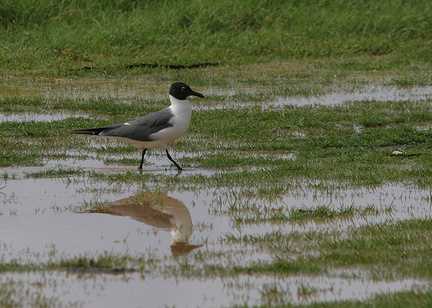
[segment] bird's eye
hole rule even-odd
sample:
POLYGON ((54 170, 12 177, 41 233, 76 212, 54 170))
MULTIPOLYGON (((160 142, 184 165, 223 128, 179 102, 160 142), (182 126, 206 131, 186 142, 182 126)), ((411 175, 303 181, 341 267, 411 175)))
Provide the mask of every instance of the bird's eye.
POLYGON ((186 89, 187 88, 183 86, 182 88, 181 86, 181 91, 185 91, 186 89))

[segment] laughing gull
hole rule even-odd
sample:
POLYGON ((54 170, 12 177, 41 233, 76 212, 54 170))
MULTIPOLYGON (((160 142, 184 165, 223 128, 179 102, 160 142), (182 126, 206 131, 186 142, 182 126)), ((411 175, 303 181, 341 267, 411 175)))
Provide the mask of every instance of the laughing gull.
POLYGON ((145 154, 148 148, 160 148, 165 150, 168 158, 181 172, 182 168, 173 160, 168 151, 168 144, 181 137, 187 130, 191 120, 192 110, 191 105, 187 97, 194 96, 205 98, 202 94, 194 91, 186 84, 182 82, 176 82, 171 84, 169 94, 171 105, 165 109, 146 115, 135 120, 123 123, 111 125, 99 128, 76 130, 71 133, 76 134, 83 134, 103 136, 117 139, 134 145, 138 148, 144 149, 142 153, 141 163, 138 169, 142 170, 143 163, 145 154))

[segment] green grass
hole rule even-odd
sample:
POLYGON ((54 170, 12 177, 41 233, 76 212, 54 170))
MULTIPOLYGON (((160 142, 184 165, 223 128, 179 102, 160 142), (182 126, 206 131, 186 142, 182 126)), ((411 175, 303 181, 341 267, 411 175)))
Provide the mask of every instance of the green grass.
MULTIPOLYGON (((234 277, 260 275, 278 275, 278 277, 288 277, 294 274, 301 275, 324 275, 336 268, 348 270, 362 268, 367 268, 366 272, 370 279, 377 281, 412 277, 430 279, 432 272, 431 264, 432 260, 429 244, 431 222, 426 219, 401 221, 393 224, 387 223, 363 226, 341 234, 338 230, 326 233, 306 232, 296 232, 286 233, 281 231, 238 237, 228 234, 222 241, 231 246, 239 244, 255 249, 271 252, 273 261, 257 261, 246 264, 240 264, 231 259, 227 260, 210 250, 201 250, 189 258, 177 258, 175 263, 158 269, 162 275, 189 278, 234 277), (319 254, 315 253, 319 246, 319 254)), ((119 255, 106 252, 97 256, 84 256, 36 265, 2 264, 1 271, 61 270, 72 272, 113 274, 134 272, 147 273, 155 270, 160 261, 152 258, 132 257, 127 254, 119 255)), ((426 307, 426 303, 430 302, 430 291, 425 292, 413 290, 394 294, 380 294, 374 298, 359 302, 353 301, 345 301, 330 303, 321 303, 320 306, 333 307, 348 307, 352 305, 389 305, 398 299, 403 302, 411 302, 426 307)), ((282 300, 284 294, 276 292, 274 300, 282 300)), ((307 307, 314 307, 313 303, 307 307)), ((352 275, 356 277, 355 270, 352 275)))
MULTIPOLYGON (((104 190, 119 193, 119 184, 143 187, 165 186, 180 192, 185 189, 192 191, 220 189, 225 197, 218 201, 216 196, 209 206, 209 213, 228 216, 235 230, 252 227, 301 225, 308 222, 329 223, 359 218, 367 218, 392 212, 391 203, 378 206, 374 203, 360 207, 353 205, 316 204, 309 208, 294 207, 288 211, 279 202, 289 191, 332 195, 342 188, 375 187, 390 183, 401 183, 415 187, 428 187, 431 182, 431 133, 427 127, 431 119, 429 101, 359 101, 329 106, 266 106, 265 101, 277 98, 279 94, 269 82, 258 94, 242 95, 221 94, 208 97, 204 107, 195 109, 189 133, 173 145, 173 152, 180 156, 181 165, 210 172, 206 173, 185 172, 177 177, 169 172, 160 173, 128 171, 113 173, 62 167, 63 161, 92 157, 108 163, 135 165, 140 159, 140 150, 118 142, 84 136, 69 135, 70 131, 77 128, 98 126, 126 120, 162 107, 163 101, 150 98, 117 100, 111 97, 81 98, 0 98, 0 110, 17 113, 29 112, 47 114, 54 110, 72 114, 85 112, 89 117, 71 117, 54 121, 7 121, 0 123, 2 134, 2 166, 28 166, 43 165, 47 159, 59 161, 58 167, 29 172, 26 176, 32 178, 67 178, 71 186, 74 181, 85 181, 87 192, 99 193, 93 184, 103 184, 104 190), (246 99, 259 104, 240 107, 219 108, 222 101, 241 102, 246 99), (393 150, 401 151, 403 155, 392 155, 393 150), (240 126, 237 120, 245 115, 240 126)), ((147 274, 152 272, 177 279, 195 279, 273 276, 308 275, 325 277, 335 270, 361 270, 369 280, 425 279, 429 281, 431 276, 430 223, 427 219, 413 219, 405 221, 353 226, 342 233, 338 230, 301 232, 284 230, 249 234, 227 233, 218 240, 222 246, 231 248, 229 258, 221 251, 214 250, 211 242, 187 258, 172 257, 162 260, 157 258, 106 253, 55 259, 47 263, 24 264, 4 262, 0 270, 7 272, 49 270, 99 274, 147 274), (268 257, 262 261, 254 259, 241 263, 236 261, 252 250, 268 257)), ((408 292, 384 295, 360 302, 366 305, 388 305, 399 297, 403 301, 412 300, 421 306, 430 300, 430 291, 408 292)), ((269 285, 261 291, 272 298, 271 304, 284 303, 284 292, 269 285)), ((96 199, 70 210, 79 211, 104 207, 109 203, 96 199)), ((324 304, 330 307, 357 304, 349 301, 324 304)), ((316 79, 304 82, 304 88, 316 88, 316 79)), ((323 94, 336 84, 328 82, 321 88, 323 94)), ((262 76, 250 83, 267 82, 269 77, 262 76)), ((316 292, 304 284, 300 292, 316 292)), ((13 177, 5 172, 3 178, 6 184, 13 177)), ((348 83, 342 83, 337 89, 344 90, 348 83)), ((283 78, 296 78, 291 74, 283 78)))
MULTIPOLYGON (((414 0, 407 5, 399 1, 212 1, 204 0, 184 1, 92 1, 70 0, 64 1, 4 0, 0 5, 0 113, 47 115, 61 113, 71 115, 62 120, 42 121, 1 121, 0 126, 0 167, 44 166, 47 161, 58 161, 57 167, 24 173, 24 178, 67 178, 69 185, 81 180, 86 182, 85 191, 94 194, 96 198, 66 210, 77 211, 106 207, 110 202, 97 199, 100 186, 116 195, 123 185, 152 189, 161 186, 177 191, 219 191, 222 195, 209 197, 209 214, 227 216, 233 226, 214 243, 206 243, 191 256, 158 258, 105 253, 55 258, 46 263, 22 264, 18 261, 0 262, 0 272, 13 273, 46 270, 97 274, 152 274, 179 280, 219 278, 229 282, 240 277, 283 277, 302 276, 325 277, 339 270, 353 271, 353 278, 373 280, 423 279, 430 282, 432 274, 432 255, 430 251, 431 224, 427 218, 352 226, 342 232, 337 227, 324 231, 287 231, 283 229, 310 223, 335 225, 339 222, 392 213, 392 204, 339 205, 318 203, 311 207, 292 206, 288 211, 280 202, 292 191, 307 194, 336 195, 339 189, 377 188, 390 183, 412 187, 428 187, 432 184, 430 98, 422 101, 404 100, 336 102, 333 106, 297 106, 290 103, 296 99, 338 92, 367 92, 373 85, 405 88, 431 86, 432 8, 428 1, 414 0), (204 172, 156 173, 83 171, 79 168, 62 167, 72 161, 91 158, 110 164, 138 166, 141 151, 118 142, 69 134, 71 130, 105 125, 125 121, 165 107, 167 86, 174 80, 182 80, 206 95, 206 100, 195 100, 192 124, 187 134, 172 145, 172 153, 183 167, 204 172), (178 70, 146 67, 127 69, 127 65, 140 63, 191 64, 201 62, 221 63, 218 67, 178 70), (1 86, 32 89, 37 94, 12 96, 1 86), (266 256, 263 260, 254 258, 241 262, 251 252, 266 256), (132 92, 121 97, 114 94, 130 88, 132 92), (281 230, 265 231, 268 226, 281 226, 281 230), (134 95, 136 89, 145 89, 145 95, 134 95), (259 232, 242 232, 256 225, 259 232), (277 100, 285 102, 279 106, 271 106, 277 100), (215 249, 219 244, 230 251, 215 249), (358 269, 365 276, 356 278, 358 269), (397 150, 403 155, 392 155, 397 150)), ((431 290, 415 290, 379 295, 367 300, 310 303, 308 307, 428 307, 432 301, 431 290)), ((20 283, 12 281, 0 287, 0 307, 57 305, 57 298, 31 297, 20 303, 20 283)), ((282 289, 270 283, 261 289, 262 301, 251 306, 291 307, 282 289)), ((5 170, 0 191, 22 176, 5 170)), ((320 291, 302 283, 298 291, 306 297, 320 291)))
POLYGON ((265 234, 239 237, 230 234, 226 235, 227 244, 236 244, 240 243, 270 252, 275 261, 270 262, 254 262, 247 266, 233 266, 233 270, 238 273, 283 273, 322 274, 334 268, 348 269, 367 268, 372 279, 394 279, 404 277, 411 277, 414 272, 416 277, 430 278, 432 274, 431 260, 432 256, 427 239, 432 235, 430 229, 431 221, 426 220, 411 220, 389 224, 378 224, 362 226, 352 231, 342 234, 338 231, 317 234, 313 232, 294 232, 289 234, 280 231, 265 234), (315 255, 318 247, 319 253, 315 255))
MULTIPOLYGON (((253 225, 261 223, 273 223, 280 224, 290 222, 294 222, 303 223, 309 221, 323 221, 336 218, 341 219, 355 219, 356 217, 374 214, 378 214, 380 211, 373 206, 369 206, 364 209, 356 207, 352 205, 348 206, 341 206, 335 209, 330 206, 322 205, 315 206, 311 209, 303 209, 293 208, 287 213, 284 212, 283 207, 276 207, 264 208, 254 205, 250 206, 247 202, 244 203, 240 202, 229 207, 229 214, 235 221, 237 225, 244 224, 249 224, 253 225)), ((280 188, 279 190, 274 187, 270 189, 259 188, 258 190, 250 193, 256 195, 263 197, 267 195, 269 197, 280 195, 287 190, 280 188)), ((386 210, 391 212, 391 207, 386 210)))
MULTIPOLYGON (((353 184, 379 184, 401 181, 418 185, 427 185, 431 183, 430 152, 432 136, 430 130, 424 129, 432 119, 428 101, 389 101, 385 102, 369 101, 358 101, 332 106, 301 106, 269 107, 253 106, 236 109, 209 109, 195 110, 191 127, 187 135, 173 144, 173 153, 182 151, 191 154, 178 160, 185 167, 209 168, 230 171, 230 177, 226 178, 226 173, 216 173, 210 176, 186 175, 181 179, 183 183, 196 183, 200 179, 211 185, 230 184, 234 186, 247 187, 256 181, 259 195, 278 195, 281 183, 300 177, 318 180, 343 181, 353 184), (396 150, 401 151, 404 155, 396 156, 391 153, 396 150), (237 120, 244 117, 240 126, 237 120)), ((71 113, 86 111, 91 117, 74 117, 48 122, 28 121, 0 123, 2 133, 0 166, 21 166, 43 165, 47 159, 57 160, 86 158, 91 152, 99 159, 109 164, 132 165, 139 164, 140 150, 117 142, 85 136, 73 136, 68 133, 74 129, 101 126, 134 118, 138 114, 144 114, 162 106, 162 102, 149 99, 116 102, 111 98, 98 97, 86 99, 56 98, 51 100, 39 98, 0 99, 0 108, 6 110, 13 108, 19 112, 32 111, 35 104, 40 112, 51 112, 52 108, 71 113), (100 146, 88 144, 91 139, 100 146)), ((117 175, 101 174, 96 177, 114 177, 118 179, 141 181, 140 175, 126 173, 117 175)), ((28 176, 46 177, 64 175, 66 170, 44 170, 28 176)), ((210 96, 207 100, 207 105, 218 104, 219 97, 215 100, 210 96)), ((168 177, 166 181, 179 182, 168 177)), ((225 95, 226 100, 232 100, 231 96, 225 95)))
MULTIPOLYGON (((388 64, 375 62, 374 68, 380 69, 408 64, 412 61, 422 62, 430 61, 432 9, 426 0, 411 1, 409 6, 391 0, 362 2, 354 1, 265 1, 251 0, 239 2, 225 1, 163 1, 142 1, 126 0, 84 1, 70 0, 61 2, 25 0, 6 0, 1 3, 0 8, 2 19, 0 24, 1 60, 3 71, 37 70, 39 74, 51 76, 56 75, 86 74, 84 67, 96 68, 91 74, 99 74, 103 71, 115 74, 120 67, 137 63, 184 64, 203 62, 215 62, 234 64, 301 58, 354 57, 386 56, 388 64)), ((345 61, 345 65, 355 69, 359 61, 345 61)))
MULTIPOLYGON (((239 109, 228 108, 212 109, 211 106, 218 106, 220 101, 235 103, 244 101, 244 96, 220 95, 216 97, 209 96, 205 102, 210 109, 195 110, 191 127, 187 135, 174 144, 175 151, 193 151, 197 153, 179 160, 184 165, 205 168, 233 168, 252 166, 262 168, 278 167, 272 171, 234 172, 232 178, 239 184, 239 176, 259 178, 265 175, 267 179, 280 181, 287 177, 299 175, 310 178, 352 180, 371 184, 402 179, 430 183, 429 154, 431 135, 430 130, 421 128, 432 120, 428 101, 389 101, 385 102, 369 101, 360 101, 330 106, 289 106, 279 107, 245 106, 239 109), (393 150, 402 150, 405 155, 398 157, 392 155, 393 150), (237 120, 241 117, 245 118, 240 126, 237 120)), ((133 147, 94 138, 101 146, 97 148, 89 147, 88 142, 91 138, 84 136, 72 136, 68 133, 74 129, 101 126, 134 118, 138 115, 153 111, 164 106, 164 101, 136 98, 119 102, 110 97, 82 98, 6 98, 0 99, 0 109, 5 112, 24 112, 51 113, 55 110, 68 113, 88 113, 89 117, 74 117, 48 122, 26 121, 0 123, 2 134, 2 155, 0 161, 1 166, 22 165, 41 165, 46 158, 58 159, 69 157, 68 150, 94 151, 99 158, 111 163, 132 164, 134 152, 138 163, 139 151, 133 147), (129 157, 117 157, 118 153, 128 153, 129 157), (30 142, 32 147, 26 146, 30 142)), ((270 101, 277 98, 272 86, 260 89, 262 94, 249 94, 258 102, 263 98, 270 101)), ((215 183, 221 177, 216 174, 208 180, 215 183)), ((304 87, 311 88, 315 86, 313 81, 304 83, 304 87)), ((84 154, 76 154, 79 159, 84 154)), ((269 78, 261 77, 262 82, 269 78)))
POLYGON ((31 172, 26 175, 26 177, 31 178, 42 178, 53 177, 57 178, 62 177, 75 176, 81 174, 83 174, 83 171, 79 169, 68 168, 64 168, 61 167, 57 168, 53 168, 41 171, 31 172))
POLYGON ((71 272, 113 273, 115 274, 131 272, 143 271, 153 267, 154 263, 151 259, 145 259, 133 258, 126 254, 122 255, 117 255, 105 252, 105 253, 95 257, 79 256, 73 259, 64 259, 57 263, 46 264, 47 268, 52 268, 57 270, 60 268, 66 269, 71 272))

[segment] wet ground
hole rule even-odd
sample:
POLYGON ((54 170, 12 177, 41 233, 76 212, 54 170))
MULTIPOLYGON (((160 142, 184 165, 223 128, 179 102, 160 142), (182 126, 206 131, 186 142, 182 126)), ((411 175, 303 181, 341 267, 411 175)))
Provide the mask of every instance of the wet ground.
MULTIPOLYGON (((312 92, 306 96, 292 96, 288 98, 282 97, 270 102, 265 102, 266 106, 299 105, 297 106, 318 104, 323 105, 334 105, 352 101, 371 100, 381 101, 400 100, 415 100, 430 99, 432 95, 432 86, 428 84, 402 86, 393 80, 400 78, 414 78, 415 76, 405 76, 392 72, 377 72, 368 74, 360 73, 349 78, 335 75, 336 82, 344 84, 343 88, 323 94, 316 95, 312 92)), ((138 80, 119 79, 114 80, 86 80, 60 79, 35 82, 19 85, 4 83, 0 86, 0 97, 32 97, 36 96, 49 97, 85 98, 94 97, 115 97, 119 99, 128 99, 132 97, 149 97, 157 99, 165 98, 164 94, 169 84, 138 80)), ((209 95, 235 95, 241 93, 249 93, 260 92, 269 88, 264 86, 234 86, 228 85, 199 89, 209 95)), ((204 101, 200 101, 193 109, 208 108, 204 101)), ((234 104, 230 103, 222 107, 237 108, 248 104, 234 104)), ((272 69, 283 72, 286 68, 282 67, 272 69)), ((296 88, 288 82, 284 87, 296 88)), ((211 104, 210 108, 218 108, 218 105, 211 104)), ((263 104, 262 101, 256 104, 263 104)))
MULTIPOLYGON (((249 262, 270 259, 263 253, 232 254, 238 247, 224 247, 219 240, 229 233, 235 236, 275 231, 322 231, 337 230, 343 232, 351 227, 383 221, 394 221, 419 217, 430 217, 432 210, 429 200, 429 191, 394 184, 372 189, 338 190, 326 195, 319 191, 303 191, 299 188, 286 195, 282 199, 264 206, 283 207, 285 212, 293 208, 307 209, 318 205, 331 204, 335 206, 352 205, 363 207, 373 204, 382 212, 375 215, 332 220, 328 222, 310 221, 303 223, 245 225, 237 226, 236 221, 220 210, 237 201, 234 196, 227 193, 226 188, 198 191, 173 191, 168 188, 164 191, 155 192, 136 185, 111 186, 106 183, 92 183, 87 178, 27 179, 19 177, 2 183, 0 211, 1 215, 1 261, 8 263, 17 261, 22 264, 48 263, 78 256, 96 256, 108 253, 165 260, 165 265, 176 261, 166 257, 173 255, 182 255, 186 257, 201 249, 223 252, 230 258, 238 258, 243 266, 249 262), (99 203, 105 204, 98 210, 89 210, 90 206, 99 203), (385 210, 391 204, 391 211, 385 210)), ((321 277, 292 275, 288 278, 264 275, 258 278, 243 276, 236 279, 224 278, 205 280, 198 278, 178 279, 155 276, 151 271, 144 274, 137 272, 76 272, 72 269, 68 271, 9 273, 0 276, 0 284, 13 280, 21 283, 32 292, 41 292, 48 297, 60 297, 63 303, 76 302, 85 307, 96 306, 117 307, 126 301, 133 306, 141 306, 143 301, 153 307, 173 306, 178 307, 214 307, 245 303, 250 305, 267 302, 263 293, 268 288, 277 286, 279 291, 284 293, 288 301, 295 303, 348 299, 364 299, 376 294, 427 287, 428 282, 419 280, 381 281, 376 282, 361 278, 341 278, 340 274, 321 277), (315 290, 310 296, 302 294, 301 289, 306 287, 315 290)), ((120 168, 99 168, 104 172, 121 172, 120 168)), ((27 172, 21 168, 6 170, 16 174, 27 172)), ((193 170, 188 172, 207 174, 212 171, 193 170)), ((256 205, 265 201, 250 199, 256 205)))
MULTIPOLYGON (((405 219, 431 217, 430 190, 398 184, 389 184, 379 187, 340 188, 330 191, 321 191, 318 184, 298 182, 289 192, 274 200, 250 197, 245 203, 269 208, 282 209, 286 213, 293 209, 307 210, 320 205, 330 205, 335 208, 353 205, 363 209, 371 205, 378 211, 373 215, 357 215, 348 219, 318 220, 283 223, 241 224, 225 210, 237 201, 234 187, 177 189, 158 183, 134 184, 93 179, 85 174, 94 171, 105 174, 135 172, 136 166, 105 166, 100 160, 89 158, 85 160, 66 160, 47 161, 44 167, 16 167, 0 168, 4 180, 0 180, 0 259, 2 263, 43 264, 78 257, 92 257, 109 253, 163 261, 157 266, 169 266, 176 263, 178 258, 192 258, 199 250, 214 251, 227 258, 227 262, 238 262, 246 266, 249 262, 269 260, 269 256, 262 252, 248 251, 248 247, 225 246, 220 239, 230 234, 236 236, 276 231, 290 232, 323 231, 333 230, 341 232, 360 225, 386 221, 393 222, 405 219), (75 176, 35 179, 26 176, 33 173, 60 166, 78 168, 85 172, 75 176)), ((205 278, 176 278, 156 274, 162 271, 139 271, 134 268, 115 271, 99 272, 72 270, 9 272, 0 275, 0 286, 7 285, 26 290, 26 300, 30 303, 41 296, 62 306, 103 307, 149 307, 215 307, 239 305, 258 305, 277 304, 269 294, 275 290, 289 303, 303 303, 355 299, 362 300, 380 294, 428 287, 428 281, 409 279, 386 281, 372 281, 364 277, 362 271, 330 274, 322 277, 298 275, 283 276, 271 275, 205 278)), ((321 96, 277 99, 273 105, 296 104, 331 104, 364 99, 384 100, 429 98, 432 87, 403 87, 369 85, 357 91, 331 93, 321 96)), ((81 84, 62 86, 60 81, 58 86, 28 87, 2 86, 0 96, 27 96, 57 94, 66 96, 88 94, 81 84)), ((44 121, 59 120, 72 115, 64 114, 0 114, 0 121, 44 121)), ((99 83, 97 89, 107 89, 106 95, 120 96, 124 93, 138 95, 152 87, 132 84, 127 87, 122 84, 114 86, 99 83)), ((160 173, 176 175, 176 171, 165 169, 166 159, 162 154, 154 154, 149 158, 150 166, 144 172, 160 173)), ((192 174, 208 176, 230 170, 190 169, 183 172, 179 177, 192 174)))
MULTIPOLYGON (((415 289, 425 290, 427 282, 412 280, 385 282, 372 282, 366 283, 360 279, 346 279, 326 277, 321 278, 313 277, 293 277, 285 278, 265 277, 253 278, 243 277, 233 281, 227 281, 219 278, 210 280, 183 279, 179 281, 171 278, 155 277, 143 277, 139 274, 117 275, 91 274, 80 274, 59 272, 29 273, 2 276, 1 284, 12 278, 24 290, 34 290, 34 285, 44 285, 43 291, 46 296, 61 298, 65 308, 69 302, 77 306, 92 307, 98 306, 107 307, 116 307, 123 306, 127 303, 127 307, 225 307, 246 304, 253 305, 259 303, 266 305, 278 304, 266 298, 266 290, 277 287, 279 292, 284 293, 284 301, 279 304, 290 302, 294 304, 340 300, 364 300, 378 294, 415 289), (304 295, 301 290, 303 286, 316 290, 312 296, 304 295)), ((39 288, 32 296, 36 297, 39 288)))
MULTIPOLYGON (((353 226, 378 222, 395 221, 413 218, 429 217, 432 213, 429 197, 429 190, 400 185, 387 185, 377 188, 340 189, 325 193, 318 189, 301 189, 302 184, 277 200, 272 201, 250 198, 245 203, 253 204, 259 207, 283 208, 286 213, 293 209, 307 210, 320 205, 331 205, 336 208, 352 205, 361 209, 373 204, 378 211, 372 216, 368 215, 347 219, 335 219, 330 222, 308 221, 283 225, 275 224, 245 224, 239 227, 234 219, 224 214, 224 210, 236 201, 233 187, 229 193, 226 187, 217 189, 171 191, 167 186, 165 191, 160 185, 152 191, 148 184, 144 187, 128 184, 122 185, 118 183, 93 182, 84 176, 79 178, 31 179, 19 178, 2 183, 0 210, 3 231, 1 241, 4 246, 1 257, 3 261, 9 262, 17 258, 24 262, 45 262, 63 257, 69 258, 78 255, 101 253, 105 251, 136 254, 150 252, 158 257, 163 257, 167 254, 176 253, 176 244, 185 243, 187 238, 191 247, 178 247, 179 251, 197 249, 207 240, 214 242, 226 233, 237 234, 255 234, 261 231, 282 230, 287 232, 312 230, 319 231, 335 229, 342 232, 353 226), (102 204, 100 211, 91 208, 96 204, 102 204)), ((124 167, 94 168, 106 172, 121 172, 128 169, 124 167)), ((254 255, 245 258, 243 262, 254 260, 254 255)), ((200 173, 200 170, 190 170, 183 173, 200 173)), ((305 182, 303 187, 310 187, 310 182, 305 182)), ((15 169, 5 169, 8 173, 15 169)), ((259 255, 260 260, 265 256, 259 255)))

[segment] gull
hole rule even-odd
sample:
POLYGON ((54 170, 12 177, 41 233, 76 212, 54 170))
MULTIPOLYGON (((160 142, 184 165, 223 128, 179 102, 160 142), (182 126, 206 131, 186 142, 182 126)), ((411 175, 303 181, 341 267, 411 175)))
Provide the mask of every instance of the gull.
POLYGON ((81 134, 102 136, 119 140, 132 144, 143 150, 140 164, 138 169, 142 170, 145 155, 148 148, 158 148, 166 150, 167 158, 177 167, 178 171, 184 170, 180 166, 171 156, 168 150, 168 145, 185 134, 190 124, 192 113, 191 103, 188 99, 189 95, 204 98, 204 95, 192 90, 190 86, 182 82, 176 82, 170 85, 169 96, 171 105, 157 112, 151 113, 131 121, 107 126, 99 128, 85 129, 72 131, 72 134, 81 134))

